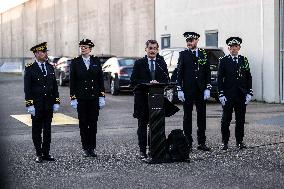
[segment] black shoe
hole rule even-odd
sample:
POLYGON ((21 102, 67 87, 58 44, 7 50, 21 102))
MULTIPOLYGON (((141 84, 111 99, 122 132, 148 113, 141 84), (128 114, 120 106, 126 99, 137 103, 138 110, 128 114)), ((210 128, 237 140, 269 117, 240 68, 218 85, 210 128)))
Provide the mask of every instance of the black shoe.
POLYGON ((89 155, 92 157, 97 157, 97 155, 95 149, 90 149, 89 151, 89 155))
POLYGON ((223 144, 222 149, 223 150, 228 150, 228 144, 223 144))
POLYGON ((200 144, 202 145, 198 145, 197 149, 199 150, 206 151, 210 151, 211 149, 204 144, 200 144))
POLYGON ((242 142, 238 142, 237 145, 238 148, 241 149, 246 149, 248 147, 242 142))
POLYGON ((90 152, 89 154, 89 150, 83 150, 83 157, 91 157, 90 152))
POLYGON ((146 159, 147 157, 147 156, 146 152, 141 152, 140 150, 139 157, 141 159, 146 159))
POLYGON ((41 156, 37 156, 35 160, 36 163, 42 163, 43 161, 42 157, 41 156))
POLYGON ((42 160, 51 161, 55 161, 55 158, 50 155, 43 155, 42 158, 42 160))

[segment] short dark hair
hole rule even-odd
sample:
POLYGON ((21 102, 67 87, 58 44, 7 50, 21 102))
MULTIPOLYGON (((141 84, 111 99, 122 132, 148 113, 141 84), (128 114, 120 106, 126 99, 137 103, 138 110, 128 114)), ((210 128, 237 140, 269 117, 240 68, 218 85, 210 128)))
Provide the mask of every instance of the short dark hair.
POLYGON ((157 44, 157 47, 159 47, 159 45, 157 41, 155 40, 149 39, 151 40, 147 40, 145 44, 146 45, 146 49, 149 45, 150 44, 157 44))

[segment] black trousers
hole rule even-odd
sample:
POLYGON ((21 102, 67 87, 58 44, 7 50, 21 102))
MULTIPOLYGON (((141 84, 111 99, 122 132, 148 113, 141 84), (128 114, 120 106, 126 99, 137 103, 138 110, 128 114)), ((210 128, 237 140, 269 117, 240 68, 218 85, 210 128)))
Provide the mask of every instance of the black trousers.
POLYGON ((138 127, 137 131, 138 139, 138 143, 140 150, 140 152, 146 153, 147 141, 147 127, 149 120, 148 118, 138 118, 138 127))
POLYGON ((96 142, 97 126, 98 114, 99 110, 98 99, 99 98, 92 100, 86 100, 78 99, 78 104, 77 109, 79 121, 80 134, 81 138, 82 147, 84 150, 95 149, 96 147, 96 142))
POLYGON ((183 124, 183 129, 190 146, 192 146, 192 140, 193 142, 192 135, 192 118, 193 104, 195 104, 197 113, 197 136, 198 144, 203 145, 201 144, 205 144, 206 140, 205 132, 206 130, 206 101, 204 100, 204 96, 203 92, 198 92, 198 93, 189 98, 186 98, 184 103, 183 104, 184 111, 183 124))
POLYGON ((45 155, 45 156, 49 155, 51 139, 51 124, 52 120, 53 112, 52 110, 37 110, 36 108, 35 112, 35 116, 32 116, 32 138, 36 151, 36 155, 39 156, 45 155))
POLYGON ((234 109, 235 113, 235 119, 236 123, 235 130, 235 134, 236 142, 238 143, 243 141, 244 134, 244 130, 245 116, 246 110, 245 97, 242 97, 238 98, 230 99, 228 98, 225 104, 225 106, 223 106, 223 111, 221 123, 222 142, 225 144, 227 144, 229 140, 230 134, 229 126, 232 119, 232 114, 234 109))

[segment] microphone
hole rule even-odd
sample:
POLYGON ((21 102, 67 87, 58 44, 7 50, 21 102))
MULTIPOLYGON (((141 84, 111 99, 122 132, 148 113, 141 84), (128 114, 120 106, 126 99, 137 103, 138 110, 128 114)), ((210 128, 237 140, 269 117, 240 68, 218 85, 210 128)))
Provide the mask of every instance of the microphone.
MULTIPOLYGON (((163 73, 166 77, 169 83, 170 79, 169 76, 159 64, 159 62, 157 60, 156 62, 158 66, 162 71, 163 73)), ((157 59, 159 59, 158 57, 157 59)))

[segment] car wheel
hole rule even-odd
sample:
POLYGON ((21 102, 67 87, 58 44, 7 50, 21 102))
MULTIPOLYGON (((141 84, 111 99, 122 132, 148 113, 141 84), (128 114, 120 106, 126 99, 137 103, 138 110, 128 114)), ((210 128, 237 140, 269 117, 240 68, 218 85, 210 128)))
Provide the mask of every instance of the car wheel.
POLYGON ((62 73, 60 73, 59 78, 59 84, 60 86, 64 86, 65 85, 65 81, 64 83, 62 73))
POLYGON ((112 95, 118 95, 119 91, 116 84, 115 79, 112 79, 111 82, 110 90, 112 95))

